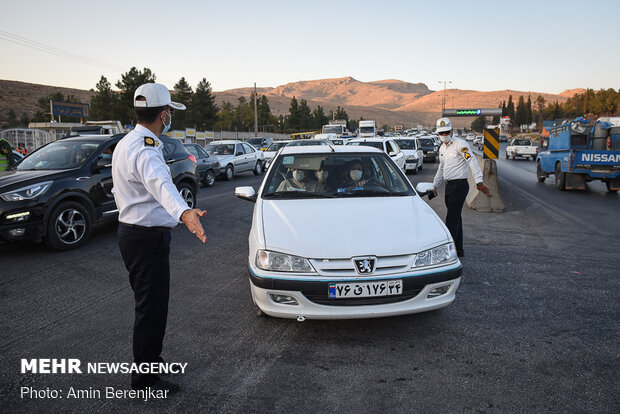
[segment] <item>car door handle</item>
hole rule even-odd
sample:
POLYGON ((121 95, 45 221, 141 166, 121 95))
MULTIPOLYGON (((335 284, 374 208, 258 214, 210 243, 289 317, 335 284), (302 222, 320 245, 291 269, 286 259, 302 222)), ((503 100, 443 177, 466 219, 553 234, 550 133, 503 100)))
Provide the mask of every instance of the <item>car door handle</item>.
POLYGON ((78 177, 77 176, 76 181, 84 181, 89 179, 91 177, 85 176, 87 177, 82 176, 84 177, 78 177))

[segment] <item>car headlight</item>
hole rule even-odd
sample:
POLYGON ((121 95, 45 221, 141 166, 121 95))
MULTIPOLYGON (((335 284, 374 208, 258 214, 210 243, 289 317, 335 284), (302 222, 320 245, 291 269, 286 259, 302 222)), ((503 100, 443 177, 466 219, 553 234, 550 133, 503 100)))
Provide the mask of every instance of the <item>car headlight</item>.
POLYGON ((258 250, 256 258, 256 264, 260 269, 272 271, 295 272, 303 272, 305 273, 314 272, 313 267, 307 259, 300 257, 286 254, 263 250, 258 250))
POLYGON ((12 191, 1 194, 0 195, 1 198, 6 201, 17 201, 33 199, 38 197, 44 194, 49 188, 54 181, 46 181, 17 189, 12 191))
POLYGON ((430 249, 426 250, 417 254, 414 260, 412 267, 422 267, 446 263, 454 261, 457 257, 456 249, 453 242, 430 249))

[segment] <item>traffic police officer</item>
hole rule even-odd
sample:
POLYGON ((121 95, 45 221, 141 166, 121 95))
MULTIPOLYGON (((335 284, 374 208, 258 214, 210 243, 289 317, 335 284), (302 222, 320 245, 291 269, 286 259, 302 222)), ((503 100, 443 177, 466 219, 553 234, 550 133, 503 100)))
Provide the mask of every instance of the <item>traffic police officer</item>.
POLYGON ((477 189, 488 196, 489 190, 483 182, 483 175, 475 156, 472 155, 471 150, 467 142, 459 138, 452 136, 452 125, 449 118, 441 118, 437 120, 436 130, 442 142, 439 152, 440 163, 433 182, 434 187, 433 192, 436 197, 437 189, 444 179, 446 181, 445 196, 445 203, 447 208, 446 225, 450 232, 455 243, 458 257, 463 257, 463 235, 461 214, 463 205, 469 190, 468 180, 468 170, 470 168, 475 181, 477 189))
MULTIPOLYGON (((206 211, 190 209, 179 193, 173 182, 162 152, 163 144, 157 137, 169 129, 174 110, 186 110, 183 104, 172 102, 168 88, 161 84, 149 83, 137 88, 134 95, 134 106, 137 119, 137 126, 118 143, 113 153, 112 163, 113 193, 119 212, 118 240, 122 257, 129 274, 129 280, 135 297, 135 321, 133 331, 133 345, 134 363, 162 362, 161 353, 167 318, 170 279, 169 258, 171 230, 181 220, 204 244, 206 237, 199 219, 206 211)), ((152 374, 132 374, 132 389, 147 388, 176 389, 175 385, 152 374)))

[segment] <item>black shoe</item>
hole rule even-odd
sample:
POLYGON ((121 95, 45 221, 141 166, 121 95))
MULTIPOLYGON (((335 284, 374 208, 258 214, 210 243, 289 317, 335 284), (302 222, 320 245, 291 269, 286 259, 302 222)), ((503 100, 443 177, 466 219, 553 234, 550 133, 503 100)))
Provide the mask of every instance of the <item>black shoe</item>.
POLYGON ((464 256, 464 251, 462 250, 457 250, 457 256, 460 257, 464 257, 465 255, 464 256))

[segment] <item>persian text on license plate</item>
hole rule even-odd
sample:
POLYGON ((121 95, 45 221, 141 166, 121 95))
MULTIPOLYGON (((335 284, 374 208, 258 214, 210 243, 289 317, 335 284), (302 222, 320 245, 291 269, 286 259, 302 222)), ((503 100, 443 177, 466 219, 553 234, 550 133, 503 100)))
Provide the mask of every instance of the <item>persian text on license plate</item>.
POLYGON ((339 283, 330 283, 328 287, 328 298, 344 298, 367 297, 398 295, 402 294, 403 286, 402 280, 383 280, 385 281, 367 282, 339 283))

